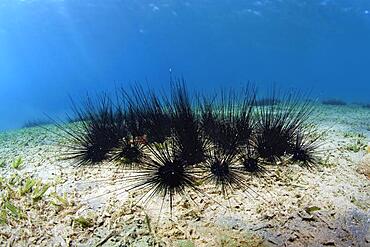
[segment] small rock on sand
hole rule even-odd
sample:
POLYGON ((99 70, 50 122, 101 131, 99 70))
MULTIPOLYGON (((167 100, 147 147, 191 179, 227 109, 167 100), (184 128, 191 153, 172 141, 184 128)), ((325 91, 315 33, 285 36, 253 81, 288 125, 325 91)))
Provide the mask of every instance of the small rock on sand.
POLYGON ((361 174, 364 174, 369 180, 370 178, 370 154, 366 154, 360 162, 359 166, 357 168, 357 172, 361 174))

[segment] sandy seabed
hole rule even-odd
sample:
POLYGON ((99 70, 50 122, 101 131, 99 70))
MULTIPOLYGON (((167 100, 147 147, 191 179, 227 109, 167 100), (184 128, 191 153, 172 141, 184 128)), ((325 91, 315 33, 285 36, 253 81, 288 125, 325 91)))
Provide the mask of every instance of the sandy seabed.
MULTIPOLYGON (((0 246, 180 246, 184 247, 199 246, 370 246, 370 152, 368 145, 370 138, 370 109, 361 108, 356 106, 320 106, 321 115, 315 120, 320 129, 326 132, 323 137, 324 144, 320 153, 321 161, 315 170, 307 170, 297 165, 268 167, 270 171, 262 178, 251 178, 249 187, 237 191, 228 198, 224 198, 219 192, 211 188, 205 188, 207 196, 201 196, 190 192, 187 198, 177 198, 171 215, 168 207, 164 207, 160 213, 161 198, 152 200, 144 206, 136 201, 142 196, 138 193, 128 193, 123 189, 125 184, 122 180, 123 172, 108 163, 96 168, 72 168, 72 161, 59 160, 63 149, 60 145, 60 137, 42 128, 32 128, 9 132, 0 133, 0 203, 0 246), (19 158, 23 159, 19 162, 14 162, 19 158)), ((55 127, 49 126, 54 131, 58 131, 55 127)))

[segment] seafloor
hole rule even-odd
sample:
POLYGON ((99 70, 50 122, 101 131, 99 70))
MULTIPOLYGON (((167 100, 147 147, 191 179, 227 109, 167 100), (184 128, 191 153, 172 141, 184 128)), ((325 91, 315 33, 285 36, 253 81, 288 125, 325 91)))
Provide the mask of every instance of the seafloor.
MULTIPOLYGON (((323 136, 324 144, 320 153, 322 160, 315 169, 307 170, 297 165, 285 166, 271 166, 268 173, 264 177, 251 179, 249 188, 242 188, 227 199, 211 188, 206 189, 207 197, 190 193, 187 199, 177 200, 171 217, 168 206, 164 208, 159 219, 161 199, 150 201, 145 207, 137 201, 139 194, 129 194, 123 190, 124 186, 123 172, 110 164, 106 164, 101 167, 73 168, 70 161, 60 161, 61 147, 58 135, 42 128, 30 128, 0 134, 0 186, 1 190, 0 225, 0 244, 6 246, 189 246, 370 246, 370 219, 369 215, 370 203, 370 151, 368 145, 370 138, 370 109, 361 108, 356 106, 320 106, 320 115, 316 120, 319 128, 326 132, 323 136)), ((58 131, 54 126, 47 127, 54 131, 58 131)))

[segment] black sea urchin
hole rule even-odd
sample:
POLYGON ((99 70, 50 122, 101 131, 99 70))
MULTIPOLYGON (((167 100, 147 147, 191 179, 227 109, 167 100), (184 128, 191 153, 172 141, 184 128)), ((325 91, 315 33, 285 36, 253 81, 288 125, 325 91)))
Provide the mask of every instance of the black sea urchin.
POLYGON ((244 171, 251 175, 255 175, 259 176, 265 174, 267 171, 265 167, 264 168, 264 163, 259 159, 258 158, 258 154, 253 150, 252 146, 248 146, 245 150, 245 151, 239 159, 242 165, 244 171))
POLYGON ((145 139, 146 133, 144 126, 144 119, 142 116, 141 112, 137 109, 135 105, 133 105, 129 104, 129 105, 123 108, 122 107, 124 118, 125 124, 127 128, 129 135, 134 139, 138 138, 145 139))
POLYGON ((108 158, 108 155, 110 151, 118 146, 120 142, 127 134, 127 130, 112 103, 106 95, 98 99, 96 103, 89 98, 83 107, 79 108, 73 103, 73 110, 76 116, 74 117, 75 123, 69 125, 61 124, 56 125, 65 133, 66 141, 65 145, 68 149, 64 156, 65 159, 75 159, 77 165, 89 165, 98 163, 108 158))
POLYGON ((128 107, 128 124, 134 136, 145 136, 145 139, 150 143, 163 143, 171 134, 171 118, 168 109, 161 98, 157 96, 154 92, 149 90, 145 91, 140 85, 132 86, 130 91, 122 90, 122 94, 127 101, 128 107))
POLYGON ((206 162, 203 167, 204 176, 203 177, 203 182, 207 183, 211 182, 218 188, 222 191, 223 196, 227 197, 232 192, 238 189, 246 187, 245 178, 243 170, 237 163, 237 157, 235 153, 227 153, 219 152, 216 150, 212 150, 206 162))
POLYGON ((192 165, 200 163, 205 160, 206 140, 201 129, 198 115, 193 108, 190 98, 183 82, 177 82, 172 85, 172 100, 170 105, 172 121, 173 137, 176 143, 175 148, 175 154, 178 159, 186 161, 187 165, 192 165))
POLYGON ((188 188, 194 191, 199 192, 197 188, 197 177, 192 167, 186 165, 187 161, 179 159, 173 153, 175 143, 171 141, 160 145, 148 145, 147 147, 150 152, 150 154, 143 162, 141 167, 129 179, 133 181, 133 185, 128 189, 130 190, 143 191, 144 193, 140 200, 145 203, 150 200, 153 196, 158 195, 163 198, 163 203, 168 197, 171 211, 172 212, 174 196, 178 194, 178 195, 184 196, 188 188))
POLYGON ((139 165, 143 160, 146 155, 144 150, 145 146, 140 140, 134 140, 129 137, 124 137, 121 141, 118 147, 113 150, 112 152, 113 154, 111 160, 121 164, 128 165, 138 164, 139 165))
POLYGON ((319 153, 318 148, 323 144, 320 140, 321 135, 311 130, 305 132, 301 131, 297 133, 292 141, 291 146, 288 153, 291 155, 291 159, 293 162, 297 162, 301 165, 308 168, 312 168, 318 163, 319 159, 317 154, 319 153))
POLYGON ((214 106, 210 101, 204 100, 201 104, 201 120, 202 128, 210 142, 218 149, 223 150, 224 153, 233 153, 238 151, 242 147, 246 148, 249 144, 251 136, 253 132, 254 122, 252 116, 252 112, 255 99, 255 91, 247 89, 248 90, 243 91, 242 95, 237 95, 234 91, 230 91, 228 95, 222 93, 220 101, 214 106))
POLYGON ((254 146, 259 156, 269 162, 275 162, 280 160, 289 152, 290 146, 298 130, 305 128, 307 121, 314 111, 314 105, 309 101, 305 101, 301 100, 301 95, 297 93, 288 94, 280 100, 274 92, 271 98, 274 102, 280 102, 277 104, 268 105, 259 107, 258 110, 257 126, 254 143, 254 146))

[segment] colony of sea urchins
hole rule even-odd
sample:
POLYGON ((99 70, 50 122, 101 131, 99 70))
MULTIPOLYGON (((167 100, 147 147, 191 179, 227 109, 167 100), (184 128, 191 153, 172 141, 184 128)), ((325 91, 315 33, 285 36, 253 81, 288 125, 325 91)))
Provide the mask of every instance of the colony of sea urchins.
POLYGON ((126 190, 142 191, 146 202, 155 196, 163 197, 163 202, 168 199, 172 213, 173 201, 176 195, 184 196, 191 190, 205 196, 202 186, 213 186, 227 197, 236 190, 246 190, 249 176, 263 176, 271 165, 288 165, 294 162, 310 169, 318 162, 318 149, 322 143, 321 136, 312 123, 312 117, 315 111, 315 104, 308 100, 303 100, 300 93, 289 93, 279 94, 275 89, 270 97, 262 103, 257 99, 256 90, 253 86, 248 86, 237 93, 233 90, 223 91, 218 95, 208 96, 190 95, 183 81, 172 82, 169 95, 160 95, 137 86, 120 90, 118 103, 113 103, 106 95, 94 101, 89 99, 82 107, 74 107, 75 116, 71 125, 57 125, 65 132, 67 150, 62 157, 72 160, 78 166, 100 165, 104 161, 110 162, 126 172, 121 179, 131 183, 126 190))

